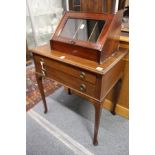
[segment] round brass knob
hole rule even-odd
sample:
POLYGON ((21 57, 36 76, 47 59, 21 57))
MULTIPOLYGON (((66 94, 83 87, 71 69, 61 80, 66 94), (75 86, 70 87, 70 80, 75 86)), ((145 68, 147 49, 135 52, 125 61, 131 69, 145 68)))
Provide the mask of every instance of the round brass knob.
POLYGON ((80 87, 80 91, 85 92, 86 90, 86 85, 85 84, 81 84, 80 87))
POLYGON ((85 73, 83 72, 80 73, 80 78, 83 79, 85 78, 85 73))

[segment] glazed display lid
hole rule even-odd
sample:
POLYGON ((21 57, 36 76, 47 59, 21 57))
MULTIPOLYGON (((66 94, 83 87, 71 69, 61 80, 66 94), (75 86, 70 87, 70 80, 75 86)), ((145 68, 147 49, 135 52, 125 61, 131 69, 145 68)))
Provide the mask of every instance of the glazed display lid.
POLYGON ((61 37, 65 37, 69 39, 79 40, 82 41, 86 41, 96 43, 101 32, 105 24, 105 20, 101 20, 85 19, 69 18, 68 18, 66 23, 65 23, 64 27, 60 33, 59 36, 61 37))
POLYGON ((66 12, 59 24, 56 30, 54 36, 53 34, 52 40, 63 42, 69 44, 74 44, 80 46, 86 47, 94 49, 101 50, 102 47, 106 38, 107 32, 113 19, 114 15, 108 14, 80 12, 74 12, 70 11, 72 12, 66 12))

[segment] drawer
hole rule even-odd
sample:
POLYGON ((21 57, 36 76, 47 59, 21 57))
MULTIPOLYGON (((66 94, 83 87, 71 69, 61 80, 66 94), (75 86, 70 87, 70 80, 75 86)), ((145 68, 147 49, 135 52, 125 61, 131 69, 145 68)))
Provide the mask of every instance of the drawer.
POLYGON ((88 95, 94 97, 96 97, 96 85, 95 85, 80 78, 78 78, 75 76, 73 76, 67 72, 67 73, 63 71, 59 70, 61 69, 54 68, 52 65, 52 67, 45 62, 48 62, 44 58, 45 64, 42 69, 40 62, 40 58, 36 60, 36 56, 35 58, 36 72, 41 74, 43 75, 42 71, 44 71, 45 76, 54 80, 64 85, 80 92, 88 95))
POLYGON ((69 64, 65 64, 61 62, 57 61, 47 58, 36 55, 34 55, 35 64, 36 62, 39 66, 40 62, 40 61, 44 61, 44 66, 46 66, 57 70, 61 72, 65 72, 63 73, 68 74, 72 76, 82 80, 83 81, 90 82, 88 83, 96 84, 96 75, 92 73, 76 67, 68 65, 69 64))
POLYGON ((90 96, 96 97, 95 96, 95 92, 96 88, 95 90, 95 85, 91 84, 92 83, 87 82, 75 77, 60 71, 55 69, 48 66, 46 66, 45 73, 46 77, 50 78, 66 86, 79 91, 90 96))

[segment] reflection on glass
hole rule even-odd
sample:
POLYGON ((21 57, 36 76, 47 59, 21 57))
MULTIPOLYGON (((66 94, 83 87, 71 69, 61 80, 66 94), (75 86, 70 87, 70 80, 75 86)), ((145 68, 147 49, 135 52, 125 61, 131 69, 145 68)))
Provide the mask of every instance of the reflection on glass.
POLYGON ((105 21, 103 20, 99 20, 83 19, 77 19, 69 18, 66 23, 61 33, 60 32, 60 37, 65 37, 71 39, 79 40, 83 41, 96 42, 102 30, 105 23, 105 21))

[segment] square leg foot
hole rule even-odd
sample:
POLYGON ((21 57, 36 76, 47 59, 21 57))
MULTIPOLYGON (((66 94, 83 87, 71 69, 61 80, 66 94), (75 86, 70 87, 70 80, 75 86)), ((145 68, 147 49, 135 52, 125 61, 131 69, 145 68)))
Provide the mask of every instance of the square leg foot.
POLYGON ((93 141, 93 145, 96 146, 98 145, 98 141, 93 141))
POLYGON ((48 109, 44 110, 44 114, 45 114, 49 111, 47 110, 48 109))
POLYGON ((113 115, 115 115, 117 114, 113 111, 111 111, 112 116, 113 115))

